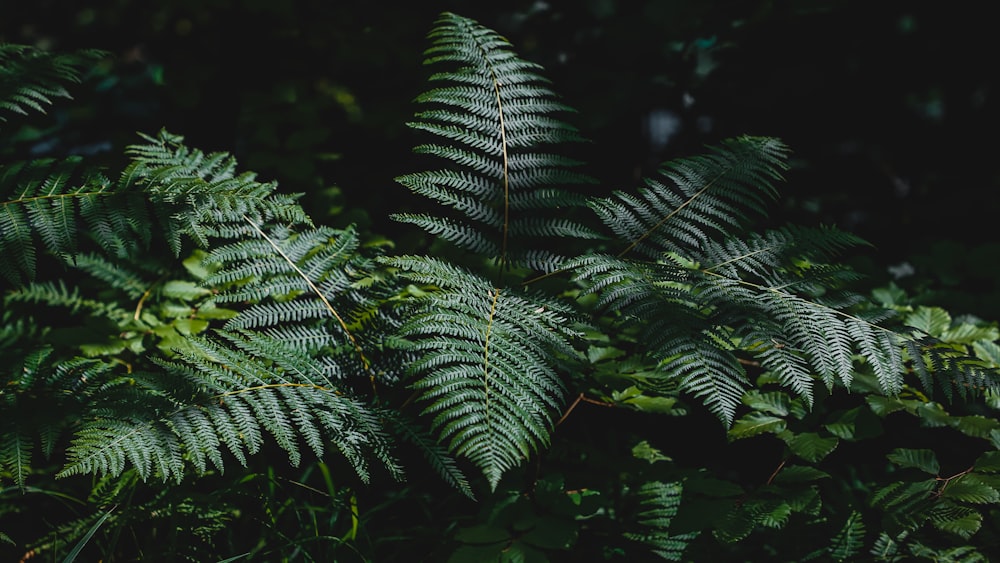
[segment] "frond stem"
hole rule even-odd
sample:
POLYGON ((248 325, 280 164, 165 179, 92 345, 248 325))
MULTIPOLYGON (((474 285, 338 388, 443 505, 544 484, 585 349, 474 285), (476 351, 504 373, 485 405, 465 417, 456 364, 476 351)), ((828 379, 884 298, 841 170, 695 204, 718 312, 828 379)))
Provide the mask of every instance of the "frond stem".
POLYGON ((490 338, 495 318, 497 302, 501 292, 500 288, 492 291, 492 299, 491 308, 487 325, 484 336, 484 384, 485 406, 485 415, 487 426, 491 426, 490 409, 489 368, 490 370, 490 338))
POLYGON ((628 253, 662 226, 667 221, 693 202, 702 194, 715 184, 721 178, 728 172, 728 169, 722 171, 714 178, 679 206, 668 214, 655 225, 645 232, 617 255, 619 258, 628 253))
MULTIPOLYGON (((706 275, 712 276, 736 282, 741 285, 761 291, 765 291, 787 297, 797 297, 793 294, 782 290, 786 285, 773 287, 765 286, 737 278, 732 278, 700 267, 697 271, 706 275)), ((809 304, 818 308, 826 310, 837 316, 863 323, 876 330, 885 333, 891 334, 898 337, 914 341, 915 339, 905 334, 901 334, 868 321, 856 316, 822 304, 810 301, 809 304)))
POLYGON ((350 331, 347 324, 334 308, 327 298, 313 282, 280 247, 276 242, 272 239, 253 221, 245 215, 243 217, 246 222, 251 225, 256 232, 269 243, 282 258, 291 266, 306 283, 311 290, 317 295, 327 309, 339 324, 356 351, 362 363, 364 370, 368 372, 372 383, 373 391, 375 376, 371 369, 370 363, 360 345, 353 335, 350 331))

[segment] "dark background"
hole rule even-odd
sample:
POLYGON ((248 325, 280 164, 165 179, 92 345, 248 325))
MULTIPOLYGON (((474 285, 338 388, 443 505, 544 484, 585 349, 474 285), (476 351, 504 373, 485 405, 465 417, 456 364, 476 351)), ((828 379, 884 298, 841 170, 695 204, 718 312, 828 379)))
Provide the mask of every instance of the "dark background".
POLYGON ((900 275, 898 283, 930 302, 989 319, 1000 319, 1000 293, 995 274, 1000 248, 995 237, 998 202, 998 49, 988 3, 888 1, 563 0, 492 3, 466 1, 401 3, 235 0, 61 2, 43 1, 5 5, 0 23, 0 40, 59 50, 101 47, 114 56, 73 92, 75 101, 30 122, 0 148, 3 159, 83 153, 108 166, 120 166, 123 147, 136 140, 135 131, 153 133, 162 127, 185 136, 192 147, 235 152, 243 167, 280 182, 283 190, 304 193, 307 208, 317 221, 338 225, 355 222, 370 236, 387 235, 404 249, 427 242, 386 218, 416 203, 392 178, 425 166, 409 153, 418 138, 404 126, 429 73, 421 64, 427 33, 441 10, 456 11, 506 35, 523 57, 543 64, 557 92, 580 113, 568 117, 592 142, 581 150, 602 191, 633 188, 663 160, 696 153, 725 137, 744 134, 777 136, 793 148, 794 160, 774 221, 833 224, 860 234, 876 247, 851 258, 879 284, 900 275))

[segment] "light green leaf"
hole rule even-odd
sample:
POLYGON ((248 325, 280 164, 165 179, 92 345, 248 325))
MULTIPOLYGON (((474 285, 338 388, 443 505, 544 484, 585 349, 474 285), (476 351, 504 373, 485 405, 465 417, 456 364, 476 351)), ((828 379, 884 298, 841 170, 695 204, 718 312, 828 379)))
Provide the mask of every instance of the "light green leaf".
POLYGON ((654 463, 658 461, 671 461, 671 458, 664 455, 660 450, 653 447, 647 441, 643 440, 637 444, 632 449, 632 453, 635 458, 645 460, 650 463, 654 463))
POLYGON ((904 323, 909 326, 916 328, 931 336, 940 337, 944 332, 950 328, 952 320, 950 315, 946 310, 936 307, 919 306, 914 312, 910 314, 904 319, 904 323))
POLYGON ((971 345, 977 342, 982 341, 991 342, 1000 337, 1000 332, 994 327, 982 327, 966 323, 954 327, 943 332, 940 337, 942 341, 953 344, 962 344, 971 345))
POLYGON ((212 291, 206 288, 189 281, 183 280, 172 280, 165 283, 162 288, 162 293, 165 297, 191 301, 206 297, 212 294, 212 291))
POLYGON ((984 341, 986 340, 973 343, 973 349, 977 357, 989 363, 990 367, 996 368, 1000 367, 1000 345, 992 341, 984 341))
POLYGON ((743 403, 753 409, 778 416, 785 416, 789 414, 789 398, 787 394, 783 392, 777 391, 762 393, 756 390, 752 390, 744 395, 743 399, 743 403))

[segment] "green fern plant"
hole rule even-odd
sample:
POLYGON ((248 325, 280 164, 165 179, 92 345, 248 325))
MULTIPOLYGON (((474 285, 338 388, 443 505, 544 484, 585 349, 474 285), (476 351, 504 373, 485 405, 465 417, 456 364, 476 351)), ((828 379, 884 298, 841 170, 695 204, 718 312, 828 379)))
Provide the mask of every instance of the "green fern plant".
MULTIPOLYGON (((221 536, 240 509, 221 501, 219 510, 201 512, 197 485, 226 475, 233 490, 246 483, 279 483, 260 454, 275 451, 303 470, 301 488, 336 505, 324 526, 313 508, 265 503, 271 526, 290 514, 298 528, 290 537, 274 530, 281 547, 229 541, 249 556, 308 550, 307 543, 362 545, 360 504, 389 512, 393 487, 369 487, 383 474, 402 482, 404 452, 416 449, 445 484, 469 499, 486 489, 481 515, 460 514, 434 529, 460 557, 544 557, 546 553, 584 553, 599 538, 605 558, 654 555, 667 560, 738 553, 753 534, 816 532, 830 541, 793 552, 802 559, 854 559, 870 545, 873 556, 974 557, 936 536, 949 533, 967 541, 988 524, 987 512, 999 504, 997 371, 1000 358, 996 328, 955 319, 938 309, 874 301, 853 291, 858 275, 837 263, 839 253, 864 242, 834 228, 783 227, 755 233, 753 226, 776 197, 790 151, 775 138, 731 138, 701 155, 673 160, 637 189, 586 198, 578 189, 590 181, 564 152, 582 140, 537 65, 520 59, 503 37, 471 20, 446 12, 435 24, 425 62, 439 69, 410 127, 434 139, 417 147, 436 167, 397 178, 410 191, 433 201, 441 211, 394 216, 458 247, 454 257, 385 254, 364 245, 356 229, 315 226, 297 199, 239 169, 232 155, 188 148, 179 136, 162 131, 127 149, 130 164, 114 179, 77 158, 0 163, 0 268, 4 285, 0 351, 7 361, 0 382, 0 433, 0 479, 27 493, 34 479, 91 477, 90 507, 31 545, 55 554, 64 537, 83 545, 93 537, 111 558, 123 529, 165 519, 172 530, 183 520, 204 545, 221 536), (629 424, 624 442, 638 444, 619 459, 560 427, 580 404, 680 416, 699 412, 691 397, 724 424, 726 440, 778 444, 776 467, 766 480, 738 483, 672 459, 652 424, 629 424), (870 437, 889 415, 977 441, 972 469, 944 478, 932 450, 899 447, 884 453, 896 473, 863 482, 857 499, 841 502, 824 467, 839 449, 870 437), (951 411, 932 397, 938 390, 953 402, 986 397, 981 414, 951 411), (327 458, 349 470, 333 477, 327 458), (324 491, 305 481, 321 473, 324 491)), ((6 45, 0 49, 0 111, 42 110, 89 61, 87 52, 67 59, 6 45)))

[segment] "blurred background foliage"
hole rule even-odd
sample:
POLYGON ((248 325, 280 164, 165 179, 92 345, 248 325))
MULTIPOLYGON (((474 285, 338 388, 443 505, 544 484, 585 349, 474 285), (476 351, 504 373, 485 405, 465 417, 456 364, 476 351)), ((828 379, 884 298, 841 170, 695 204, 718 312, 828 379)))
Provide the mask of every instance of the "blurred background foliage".
POLYGON ((738 134, 779 136, 797 155, 777 221, 835 224, 864 236, 877 247, 857 264, 882 283, 893 278, 920 300, 988 318, 1000 318, 1000 293, 994 270, 1000 250, 993 237, 1000 173, 994 163, 998 119, 997 62, 987 4, 968 2, 821 0, 522 0, 500 3, 459 0, 382 5, 354 2, 235 0, 106 0, 86 3, 43 0, 6 5, 0 24, 0 40, 58 50, 100 47, 113 55, 74 93, 75 101, 3 134, 0 158, 86 154, 112 164, 139 131, 153 132, 164 126, 202 149, 232 151, 244 167, 281 182, 284 190, 305 193, 305 207, 318 221, 339 226, 355 222, 368 236, 390 238, 404 251, 430 242, 403 232, 385 217, 415 205, 392 178, 419 168, 409 149, 416 141, 405 125, 427 72, 420 64, 426 33, 441 10, 457 11, 507 35, 523 57, 542 64, 567 103, 580 111, 571 119, 593 143, 582 149, 601 190, 630 187, 665 159, 696 153, 705 145, 738 134))

